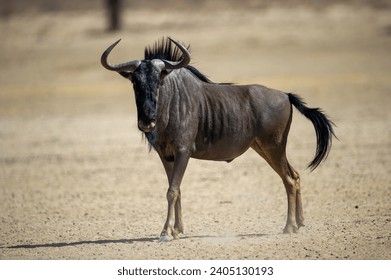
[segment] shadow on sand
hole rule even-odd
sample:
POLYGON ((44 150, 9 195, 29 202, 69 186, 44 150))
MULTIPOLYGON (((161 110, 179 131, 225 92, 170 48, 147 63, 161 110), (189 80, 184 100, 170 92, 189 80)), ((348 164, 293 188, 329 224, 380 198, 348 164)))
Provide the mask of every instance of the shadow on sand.
MULTIPOLYGON (((61 247, 76 246, 90 244, 100 245, 101 244, 130 244, 140 242, 158 242, 158 237, 148 237, 146 238, 125 239, 109 240, 100 240, 88 241, 68 242, 70 243, 64 242, 55 243, 39 244, 29 244, 9 246, 5 247, 0 247, 6 249, 24 249, 47 248, 54 248, 61 247)), ((243 235, 221 236, 204 235, 202 236, 184 236, 180 239, 206 239, 206 238, 210 239, 217 238, 215 239, 230 238, 246 238, 263 237, 268 234, 241 234, 243 235)))

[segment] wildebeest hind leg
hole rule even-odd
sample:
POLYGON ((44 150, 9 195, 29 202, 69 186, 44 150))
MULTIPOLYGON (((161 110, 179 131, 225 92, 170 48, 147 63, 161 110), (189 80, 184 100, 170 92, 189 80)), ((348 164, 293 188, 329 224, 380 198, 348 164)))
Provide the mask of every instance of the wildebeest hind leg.
POLYGON ((296 182, 291 173, 290 166, 286 158, 285 150, 286 142, 284 141, 278 145, 273 145, 261 146, 261 142, 257 140, 252 147, 255 151, 263 157, 276 172, 281 178, 284 184, 286 190, 287 196, 288 206, 287 217, 287 221, 283 231, 285 233, 295 233, 298 229, 296 225, 295 226, 296 211, 297 191, 296 182))
POLYGON ((295 180, 296 192, 296 221, 298 228, 303 227, 305 226, 304 222, 304 218, 302 202, 301 194, 300 177, 299 173, 288 163, 289 171, 290 169, 291 177, 295 180))

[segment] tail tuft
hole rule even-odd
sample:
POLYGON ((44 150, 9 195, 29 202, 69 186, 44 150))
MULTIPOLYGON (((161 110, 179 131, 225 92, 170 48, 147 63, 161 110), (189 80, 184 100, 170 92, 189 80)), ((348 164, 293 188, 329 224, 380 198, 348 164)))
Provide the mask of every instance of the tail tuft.
POLYGON ((328 118, 320 108, 308 108, 302 98, 297 95, 290 93, 288 93, 290 103, 297 108, 297 110, 301 113, 313 123, 316 134, 317 142, 316 153, 314 158, 308 166, 312 171, 323 161, 327 158, 332 145, 332 140, 333 136, 337 138, 332 127, 336 125, 331 121, 328 118))

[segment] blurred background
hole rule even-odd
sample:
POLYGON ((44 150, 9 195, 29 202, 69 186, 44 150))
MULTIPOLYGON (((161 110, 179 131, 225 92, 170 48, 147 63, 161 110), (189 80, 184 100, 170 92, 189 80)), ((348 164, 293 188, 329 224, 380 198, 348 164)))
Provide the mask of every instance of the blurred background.
POLYGON ((391 1, 381 0, 376 1, 354 0, 343 1, 299 0, 256 1, 252 0, 237 1, 177 0, 154 1, 110 0, 65 1, 45 0, 24 1, 20 0, 11 1, 1 0, 0 17, 2 42, 1 47, 1 84, 6 85, 25 83, 44 83, 93 82, 106 80, 110 76, 97 65, 101 51, 109 44, 118 38, 123 38, 112 59, 123 60, 141 58, 144 46, 151 44, 160 37, 169 35, 192 45, 194 52, 194 62, 216 80, 248 80, 274 75, 273 71, 289 73, 300 71, 302 65, 312 73, 316 71, 326 71, 335 73, 335 69, 323 69, 329 67, 322 62, 328 54, 333 53, 336 48, 351 53, 362 51, 359 57, 351 60, 364 59, 368 48, 374 47, 385 50, 381 40, 388 40, 391 30, 388 14, 391 1), (232 68, 232 59, 241 66, 240 71, 224 71, 228 68, 232 68), (298 56, 305 53, 309 59, 305 60, 298 56), (318 53, 324 54, 320 58, 314 57, 318 53))
MULTIPOLYGON (((173 0, 157 1, 107 0, 69 1, 41 0, 25 1, 21 0, 9 1, 1 0, 0 18, 2 42, 1 47, 1 84, 9 86, 25 84, 66 85, 70 82, 96 85, 100 82, 106 84, 110 75, 99 67, 99 55, 105 47, 118 38, 124 38, 112 57, 114 61, 141 58, 144 46, 151 44, 160 37, 170 35, 193 46, 194 54, 193 62, 217 81, 233 80, 237 82, 278 76, 306 71, 311 73, 330 74, 337 72, 325 63, 339 48, 336 59, 348 59, 349 66, 356 63, 358 68, 362 66, 380 68, 368 56, 368 49, 376 48, 380 51, 386 51, 384 40, 388 42, 391 28, 388 16, 391 1, 381 0, 376 1, 354 0, 347 1, 295 0, 260 1, 248 0, 241 1, 173 0)), ((338 63, 338 68, 343 68, 346 63, 338 63)))
MULTIPOLYGON (((144 47, 150 45, 163 36, 169 36, 191 45, 193 65, 215 82, 257 83, 303 96, 310 106, 323 108, 337 125, 336 132, 340 140, 335 142, 328 161, 312 176, 304 169, 314 154, 315 138, 311 124, 295 112, 288 147, 288 156, 295 167, 302 172, 303 185, 312 185, 303 192, 309 225, 326 234, 313 243, 312 255, 328 259, 336 256, 361 257, 391 257, 384 249, 384 231, 390 223, 390 163, 391 23, 391 1, 387 0, 274 0, 158 0, 106 0, 0 0, 0 194, 2 201, 0 208, 0 256, 6 258, 146 258, 152 253, 157 258, 176 258, 182 251, 153 252, 143 243, 135 250, 105 250, 101 246, 92 250, 45 250, 51 243, 114 240, 104 243, 116 247, 124 237, 144 238, 160 232, 165 213, 165 176, 159 158, 153 153, 148 154, 146 145, 137 129, 133 91, 129 82, 100 66, 100 55, 114 40, 123 39, 110 56, 111 63, 143 58, 144 47), (346 235, 355 236, 355 241, 347 241, 342 237, 333 243, 341 248, 325 249, 322 242, 336 237, 326 232, 340 232, 353 217, 365 221, 346 235), (42 250, 4 249, 19 244, 48 244, 42 250), (371 217, 379 223, 365 223, 371 217)), ((250 152, 229 165, 192 161, 184 180, 184 198, 191 236, 202 235, 205 229, 216 232, 234 228, 243 233, 277 233, 282 229, 286 209, 285 192, 278 178, 256 154, 250 152), (226 220, 245 211, 248 219, 226 220), (275 186, 260 191, 259 185, 275 186), (200 198, 210 199, 206 205, 200 198)), ((216 250, 216 258, 275 258, 304 258, 309 252, 284 250, 291 247, 286 239, 274 245, 274 238, 261 240, 264 249, 216 250)), ((196 248, 190 258, 209 258, 209 244, 201 241, 185 245, 196 248)))

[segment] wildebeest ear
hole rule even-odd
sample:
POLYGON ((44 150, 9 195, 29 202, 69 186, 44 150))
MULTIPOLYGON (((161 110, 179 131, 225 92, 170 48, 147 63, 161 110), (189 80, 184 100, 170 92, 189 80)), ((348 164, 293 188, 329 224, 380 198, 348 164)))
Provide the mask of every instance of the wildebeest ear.
POLYGON ((127 79, 131 79, 131 76, 132 72, 123 71, 119 71, 121 72, 118 72, 121 76, 127 79))
POLYGON ((163 70, 162 72, 161 70, 160 76, 160 80, 163 80, 167 75, 171 73, 171 70, 163 70))

